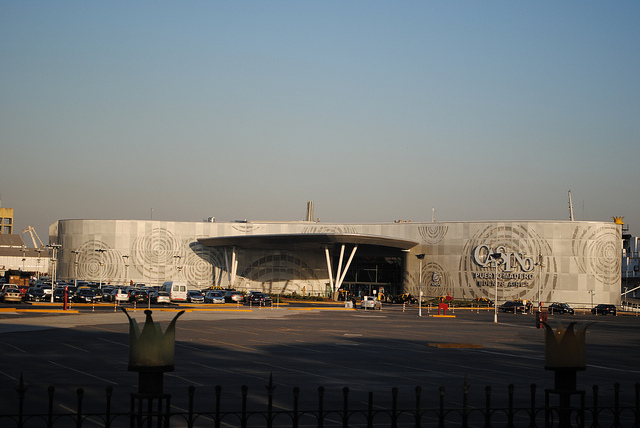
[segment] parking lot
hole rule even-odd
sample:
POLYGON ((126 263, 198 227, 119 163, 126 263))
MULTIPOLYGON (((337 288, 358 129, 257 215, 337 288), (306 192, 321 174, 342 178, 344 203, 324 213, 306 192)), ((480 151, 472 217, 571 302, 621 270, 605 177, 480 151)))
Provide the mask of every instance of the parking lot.
MULTIPOLYGON (((446 387, 448 403, 459 404, 463 384, 468 383, 474 404, 483 406, 485 386, 491 385, 494 402, 506 400, 508 383, 515 384, 517 401, 527 405, 530 384, 536 383, 541 390, 553 386, 553 373, 544 369, 544 334, 530 314, 499 314, 498 324, 493 323, 493 311, 457 310, 454 317, 433 317, 434 311, 423 310, 423 316, 419 318, 416 306, 385 305, 382 310, 347 310, 337 304, 285 304, 276 309, 227 305, 223 308, 191 307, 177 322, 175 372, 165 374, 165 391, 172 393, 172 405, 178 409, 185 407, 188 386, 196 386, 196 406, 207 407, 213 401, 215 385, 222 386, 224 404, 239 408, 240 386, 248 385, 250 404, 264 409, 266 386, 271 375, 275 386, 275 405, 290 409, 293 387, 301 387, 301 405, 315 406, 319 386, 324 386, 326 406, 341 407, 342 387, 349 387, 351 400, 366 402, 368 391, 374 391, 375 401, 389 406, 392 387, 399 387, 399 399, 413 406, 415 386, 422 387, 425 405, 437 405, 439 386, 446 387)), ((0 390, 7 399, 0 403, 2 413, 10 411, 17 401, 14 392, 21 372, 28 386, 27 405, 33 409, 45 402, 47 385, 56 386, 56 405, 74 409, 76 387, 84 387, 87 398, 86 408, 103 407, 105 386, 114 387, 114 405, 128 406, 129 393, 137 389, 137 373, 127 372, 129 328, 126 316, 109 305, 75 308, 79 313, 0 312, 0 390)), ((623 391, 632 392, 634 383, 640 382, 637 355, 640 350, 639 317, 629 316, 565 315, 551 315, 548 322, 596 322, 587 329, 587 370, 578 374, 578 387, 589 390, 597 383, 603 396, 611 395, 614 382, 620 382, 623 391)), ((156 308, 152 316, 165 328, 176 311, 156 308)), ((129 313, 141 323, 145 320, 141 309, 129 313)))

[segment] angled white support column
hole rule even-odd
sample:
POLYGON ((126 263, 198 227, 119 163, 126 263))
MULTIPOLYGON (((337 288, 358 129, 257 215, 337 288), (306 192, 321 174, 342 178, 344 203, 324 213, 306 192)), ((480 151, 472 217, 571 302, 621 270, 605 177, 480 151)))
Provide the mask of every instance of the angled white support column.
POLYGON ((343 259, 344 254, 345 246, 346 245, 342 244, 337 268, 336 279, 336 287, 338 290, 340 286, 339 279, 341 275, 341 270, 343 259))
POLYGON ((228 285, 229 289, 231 286, 231 269, 228 256, 227 247, 224 247, 225 264, 225 268, 227 273, 228 285))
POLYGON ((330 288, 333 293, 334 291, 334 286, 332 269, 329 250, 326 246, 325 251, 327 266, 330 283, 330 288))
MULTIPOLYGON (((358 247, 357 248, 357 244, 352 250, 351 254, 345 266, 342 274, 338 280, 336 286, 339 290, 343 282, 349 267, 354 257, 358 247)), ((342 259, 342 252, 341 254, 341 261, 342 259)), ((343 251, 344 249, 344 244, 343 246, 343 251)))
POLYGON ((232 247, 232 258, 230 264, 228 254, 227 247, 225 247, 225 265, 227 273, 228 279, 229 287, 233 287, 235 285, 235 281, 237 270, 238 263, 236 255, 236 247, 232 247))
POLYGON ((232 247, 232 260, 231 265, 232 269, 231 276, 231 284, 235 287, 236 276, 237 272, 238 262, 237 258, 236 247, 232 247))

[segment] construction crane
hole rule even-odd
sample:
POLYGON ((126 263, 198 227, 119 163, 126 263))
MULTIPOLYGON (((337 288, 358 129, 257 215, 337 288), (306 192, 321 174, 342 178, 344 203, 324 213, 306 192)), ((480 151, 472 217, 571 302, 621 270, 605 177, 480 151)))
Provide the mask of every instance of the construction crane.
POLYGON ((29 232, 30 235, 34 246, 34 248, 45 248, 44 244, 42 242, 36 232, 33 226, 28 226, 27 228, 22 230, 22 234, 29 232), (36 238, 40 245, 38 246, 36 242, 36 238))
POLYGON ((574 217, 573 206, 572 201, 571 190, 568 191, 569 207, 569 217, 570 221, 574 221, 574 217))

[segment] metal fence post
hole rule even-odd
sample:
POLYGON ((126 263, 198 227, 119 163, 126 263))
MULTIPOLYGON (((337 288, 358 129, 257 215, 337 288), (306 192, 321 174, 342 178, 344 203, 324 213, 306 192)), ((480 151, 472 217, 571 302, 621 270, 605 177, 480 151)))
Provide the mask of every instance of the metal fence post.
POLYGON ((421 407, 420 403, 421 399, 421 392, 422 390, 420 386, 415 387, 415 396, 416 400, 415 411, 415 428, 420 428, 421 426, 421 407))
POLYGON ((367 417, 367 428, 373 428, 373 391, 369 391, 368 396, 367 417))
POLYGON ((246 428, 247 424, 247 396, 248 388, 246 385, 242 385, 241 389, 242 395, 242 409, 241 426, 242 428, 246 428))
POLYGON ((77 403, 78 401, 77 410, 77 428, 81 428, 82 426, 82 408, 84 393, 84 389, 82 388, 78 388, 77 391, 77 403))
POLYGON ((463 402, 462 415, 462 428, 468 428, 468 400, 469 384, 467 383, 467 379, 465 375, 465 377, 463 387, 462 386, 463 392, 463 399, 462 404, 463 402))
POLYGON ((491 417, 491 386, 486 386, 485 389, 485 423, 484 427, 486 428, 490 428, 491 426, 491 421, 490 423, 491 417))
POLYGON ((444 422, 445 418, 444 402, 446 401, 444 400, 445 394, 445 387, 440 385, 439 390, 439 420, 438 427, 440 428, 444 428, 445 426, 444 422))
POLYGON ((267 428, 271 428, 273 424, 273 396, 275 388, 273 384, 272 374, 270 374, 269 383, 266 387, 268 394, 267 420, 267 428))
POLYGON ((221 391, 222 387, 218 384, 215 388, 215 393, 216 397, 215 402, 215 426, 216 428, 220 428, 221 424, 220 417, 221 419, 220 411, 221 413, 221 391))
POLYGON ((107 386, 106 389, 106 407, 105 424, 105 428, 110 428, 111 424, 111 402, 113 394, 113 387, 111 386, 107 386))
POLYGON ((592 426, 595 428, 599 427, 599 423, 598 421, 599 417, 598 402, 598 386, 594 385, 592 389, 593 391, 593 413, 592 411, 593 417, 592 426))
POLYGON ((320 386, 319 388, 318 386, 318 398, 319 402, 318 407, 318 428, 323 428, 323 421, 324 417, 323 412, 323 405, 324 391, 324 387, 320 386))
POLYGON ((508 422, 507 427, 510 428, 514 428, 514 409, 513 405, 514 389, 515 388, 513 384, 509 384, 508 389, 509 393, 508 394, 508 422))
POLYGON ((397 411, 397 402, 398 388, 393 386, 392 391, 392 423, 391 427, 393 428, 397 428, 397 420, 398 416, 397 411))
POLYGON ((298 387, 294 387, 293 392, 294 401, 293 408, 293 428, 297 428, 298 426, 298 417, 299 419, 298 410, 299 400, 300 388, 298 387))
POLYGON ((55 390, 55 386, 49 386, 47 390, 48 392, 48 422, 47 427, 49 428, 53 428, 53 399, 55 390))
POLYGON ((193 407, 194 401, 195 387, 193 386, 189 386, 188 389, 188 427, 192 428, 194 425, 194 416, 193 407))
POLYGON ((23 428, 23 421, 24 401, 27 388, 24 386, 23 375, 21 371, 18 388, 16 390, 18 394, 19 403, 18 410, 18 428, 23 428))
POLYGON ((535 383, 530 384, 530 391, 531 395, 530 402, 530 420, 529 427, 532 428, 536 428, 535 418, 536 416, 536 408, 535 410, 536 399, 535 394, 536 396, 536 389, 537 387, 535 383))
POLYGON ((619 402, 620 384, 618 383, 614 383, 614 427, 618 428, 618 427, 622 426, 620 424, 620 409, 619 402))
POLYGON ((344 386, 343 391, 343 422, 342 424, 343 428, 348 428, 348 418, 349 420, 348 411, 348 400, 349 388, 344 386))

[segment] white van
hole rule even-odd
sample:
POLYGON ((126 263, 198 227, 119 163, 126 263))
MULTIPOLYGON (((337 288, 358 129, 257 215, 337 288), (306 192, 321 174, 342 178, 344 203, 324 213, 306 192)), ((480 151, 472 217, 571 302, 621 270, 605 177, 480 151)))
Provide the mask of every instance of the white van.
POLYGON ((187 302, 187 282, 181 281, 165 281, 162 287, 162 291, 166 291, 170 296, 171 301, 182 302, 187 302))

